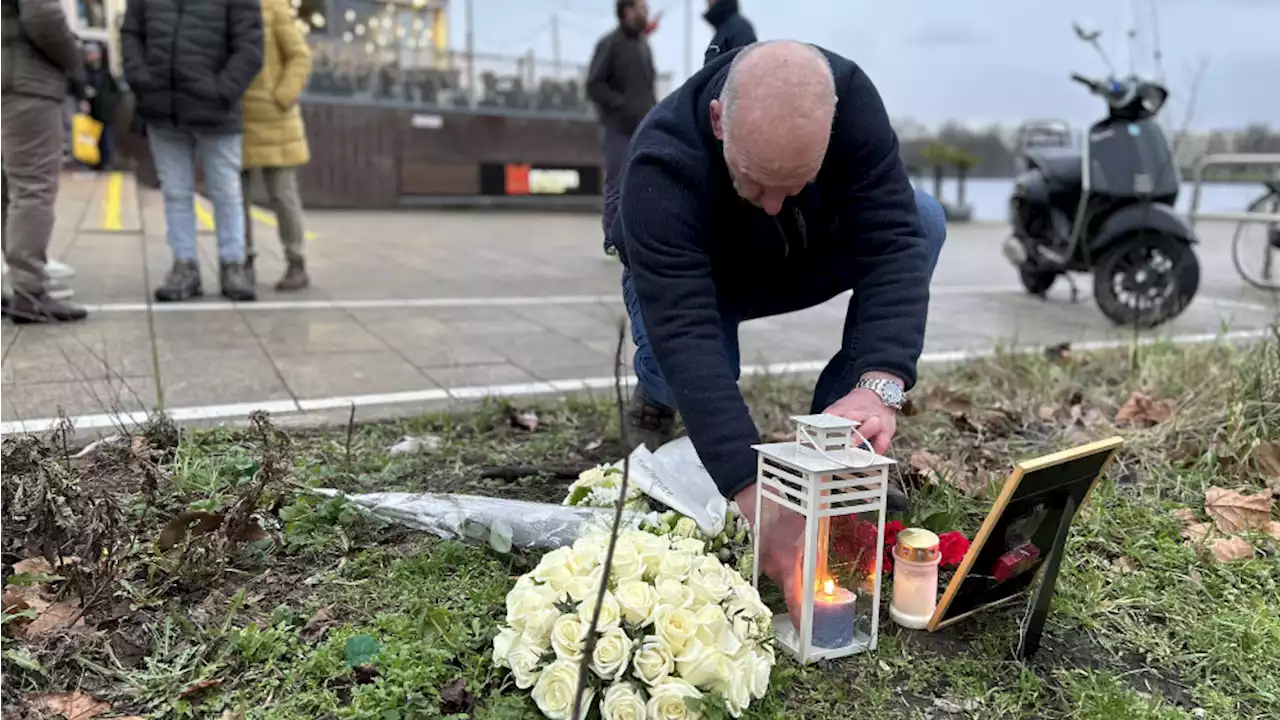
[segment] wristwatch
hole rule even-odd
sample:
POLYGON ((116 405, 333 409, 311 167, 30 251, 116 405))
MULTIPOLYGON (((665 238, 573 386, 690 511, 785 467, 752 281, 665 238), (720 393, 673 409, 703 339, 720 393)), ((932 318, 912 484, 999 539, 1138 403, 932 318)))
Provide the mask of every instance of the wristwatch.
POLYGON ((903 385, 895 381, 881 378, 864 378, 857 383, 856 387, 870 390, 878 396, 885 406, 897 410, 902 408, 905 398, 905 390, 903 385))

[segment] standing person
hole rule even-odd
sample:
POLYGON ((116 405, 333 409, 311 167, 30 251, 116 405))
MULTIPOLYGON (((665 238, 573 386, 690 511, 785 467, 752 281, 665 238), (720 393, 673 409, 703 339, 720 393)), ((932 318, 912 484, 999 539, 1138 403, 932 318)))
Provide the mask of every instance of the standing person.
POLYGON ((262 66, 262 16, 258 0, 129 0, 121 31, 125 77, 137 97, 136 114, 143 120, 164 197, 167 237, 174 261, 163 285, 154 292, 158 302, 186 301, 203 293, 198 261, 194 203, 197 157, 215 214, 222 295, 234 301, 253 301, 257 295, 245 267, 245 217, 240 179, 243 125, 240 99, 262 66))
MULTIPOLYGON (((654 447, 670 438, 678 410, 701 460, 724 496, 736 499, 748 519, 755 517, 758 432, 737 384, 740 368, 738 329, 741 322, 813 307, 852 289, 839 349, 816 381, 810 413, 826 412, 860 422, 859 433, 882 455, 895 434, 897 413, 915 380, 926 328, 930 280, 947 233, 940 203, 911 186, 889 118, 874 84, 853 61, 798 41, 756 43, 713 60, 655 108, 633 140, 626 165, 622 202, 611 234, 625 265, 621 289, 631 320, 637 389, 624 418, 629 439, 654 447)), ((785 586, 791 579, 795 547, 783 542, 761 557, 761 569, 785 586)), ((888 498, 895 510, 907 509, 903 490, 893 485, 888 498)))
POLYGON ((242 188, 245 202, 247 258, 251 280, 254 256, 250 210, 253 170, 260 170, 276 217, 287 264, 284 275, 275 286, 276 291, 302 290, 310 285, 305 267, 303 209, 297 183, 297 168, 309 162, 309 149, 298 100, 311 72, 311 54, 295 21, 288 0, 262 0, 264 37, 262 70, 245 93, 242 188))
POLYGON ((68 24, 60 0, 3 0, 2 11, 2 113, 3 194, 4 218, 3 241, 5 259, 13 285, 13 297, 4 303, 4 313, 17 323, 82 321, 88 313, 82 308, 51 297, 47 288, 47 253, 52 234, 65 136, 61 109, 70 77, 78 80, 82 72, 81 52, 68 24))
POLYGON ((616 10, 619 26, 599 40, 595 48, 587 79, 586 93, 597 108, 602 126, 601 139, 605 172, 605 189, 603 222, 605 254, 617 254, 608 237, 619 200, 621 175, 631 137, 642 119, 656 103, 656 72, 645 34, 649 21, 646 0, 616 0, 616 10))
POLYGON ((753 26, 740 12, 738 0, 708 0, 708 8, 703 18, 714 28, 714 34, 704 55, 704 65, 720 55, 756 42, 757 38, 753 26))
POLYGON ((119 100, 119 89, 118 84, 105 60, 103 45, 96 42, 89 42, 85 47, 84 53, 85 69, 85 83, 81 94, 85 99, 80 102, 80 110, 102 124, 102 132, 98 143, 100 158, 96 170, 106 170, 110 167, 114 149, 113 123, 119 100))

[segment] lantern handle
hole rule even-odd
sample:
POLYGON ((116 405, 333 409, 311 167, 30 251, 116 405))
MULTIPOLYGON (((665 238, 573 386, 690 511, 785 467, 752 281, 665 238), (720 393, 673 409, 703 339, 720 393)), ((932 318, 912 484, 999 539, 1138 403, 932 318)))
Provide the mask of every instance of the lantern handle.
POLYGON ((859 431, 856 427, 850 427, 850 432, 858 437, 860 441, 856 447, 864 447, 870 454, 869 460, 864 464, 846 465, 845 461, 837 459, 824 450, 811 433, 811 428, 800 423, 797 427, 802 436, 809 441, 811 448, 830 461, 839 465, 844 465, 853 469, 864 469, 874 464, 876 456, 873 446, 859 431))

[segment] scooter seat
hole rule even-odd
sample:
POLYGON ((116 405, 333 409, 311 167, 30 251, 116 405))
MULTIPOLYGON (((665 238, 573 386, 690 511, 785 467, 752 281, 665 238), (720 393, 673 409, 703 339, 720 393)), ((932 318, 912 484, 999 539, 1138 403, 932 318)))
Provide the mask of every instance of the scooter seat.
POLYGON ((1056 189, 1070 189, 1079 188, 1082 183, 1082 154, 1077 150, 1066 148, 1041 148, 1027 151, 1027 158, 1030 164, 1042 173, 1050 185, 1056 189))

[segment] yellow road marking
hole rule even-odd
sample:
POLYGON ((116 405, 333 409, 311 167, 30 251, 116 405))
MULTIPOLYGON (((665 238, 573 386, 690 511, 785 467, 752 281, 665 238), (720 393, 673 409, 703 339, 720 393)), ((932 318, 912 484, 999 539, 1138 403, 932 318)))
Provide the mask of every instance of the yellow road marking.
MULTIPOLYGON (((212 214, 202 205, 201 200, 197 199, 195 205, 197 217, 203 227, 208 230, 215 230, 215 222, 212 214)), ((254 206, 250 212, 251 217, 274 228, 279 226, 274 214, 254 206)), ((306 231, 305 236, 307 240, 313 240, 317 237, 312 231, 306 231)))
POLYGON ((121 172, 112 172, 108 175, 106 193, 101 210, 101 229, 106 230, 122 230, 122 197, 123 177, 121 172))
POLYGON ((194 203, 194 210, 200 225, 207 230, 215 230, 215 222, 212 213, 197 199, 194 203))

